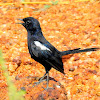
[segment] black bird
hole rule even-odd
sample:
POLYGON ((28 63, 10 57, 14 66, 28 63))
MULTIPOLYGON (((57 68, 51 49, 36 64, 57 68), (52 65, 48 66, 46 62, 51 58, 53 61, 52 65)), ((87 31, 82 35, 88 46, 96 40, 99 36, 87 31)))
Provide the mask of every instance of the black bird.
POLYGON ((36 85, 40 83, 41 81, 42 83, 42 81, 47 74, 47 85, 46 89, 50 88, 48 87, 49 77, 49 72, 52 67, 57 70, 64 74, 65 74, 64 71, 62 59, 62 56, 70 54, 78 53, 82 52, 95 51, 100 48, 92 48, 82 49, 81 51, 81 48, 65 51, 59 51, 52 45, 46 40, 42 33, 42 31, 39 23, 38 20, 32 17, 28 17, 23 19, 18 19, 24 22, 18 24, 22 24, 26 29, 28 33, 27 39, 29 52, 31 56, 31 58, 32 58, 36 61, 42 64, 45 68, 46 72, 43 77, 38 81, 36 85))

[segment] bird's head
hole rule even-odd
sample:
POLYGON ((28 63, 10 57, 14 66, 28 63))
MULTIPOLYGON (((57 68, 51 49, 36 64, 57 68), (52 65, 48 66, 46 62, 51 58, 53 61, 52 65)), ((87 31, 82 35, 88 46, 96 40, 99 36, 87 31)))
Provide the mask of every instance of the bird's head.
POLYGON ((38 29, 42 29, 40 27, 40 25, 37 19, 36 19, 32 17, 28 17, 23 19, 17 19, 22 21, 24 22, 18 24, 22 24, 28 31, 34 31, 38 29))

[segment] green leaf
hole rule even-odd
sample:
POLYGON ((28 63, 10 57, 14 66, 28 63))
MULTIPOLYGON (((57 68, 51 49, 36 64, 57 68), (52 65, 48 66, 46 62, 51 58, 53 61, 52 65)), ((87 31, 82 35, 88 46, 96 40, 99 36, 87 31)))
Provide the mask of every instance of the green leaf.
POLYGON ((47 9, 51 7, 51 5, 45 5, 44 8, 47 9))
POLYGON ((58 1, 51 1, 53 5, 57 5, 58 3, 58 1))
POLYGON ((9 100, 24 100, 26 99, 22 96, 25 95, 26 92, 22 90, 18 91, 17 92, 17 88, 12 81, 10 75, 9 77, 9 73, 6 66, 5 65, 5 61, 2 54, 2 52, 0 49, 0 61, 1 69, 5 72, 2 74, 6 77, 8 88, 9 100))

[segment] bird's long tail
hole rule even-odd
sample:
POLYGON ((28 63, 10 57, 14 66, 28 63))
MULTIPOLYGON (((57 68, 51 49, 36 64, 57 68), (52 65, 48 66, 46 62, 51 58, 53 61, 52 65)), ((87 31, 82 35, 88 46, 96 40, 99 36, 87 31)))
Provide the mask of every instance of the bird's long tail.
POLYGON ((61 54, 63 57, 65 55, 78 53, 83 52, 96 51, 99 49, 100 49, 100 48, 88 48, 80 50, 82 48, 79 48, 75 49, 66 51, 62 51, 61 54))

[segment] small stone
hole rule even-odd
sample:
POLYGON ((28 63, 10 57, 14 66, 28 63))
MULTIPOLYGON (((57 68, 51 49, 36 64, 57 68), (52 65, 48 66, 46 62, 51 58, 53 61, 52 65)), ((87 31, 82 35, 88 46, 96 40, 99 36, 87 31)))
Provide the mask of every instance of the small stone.
POLYGON ((75 69, 76 68, 71 68, 68 70, 73 72, 75 69))
POLYGON ((56 85, 57 88, 62 88, 58 85, 56 85))
POLYGON ((21 63, 21 58, 19 56, 15 58, 11 61, 15 62, 19 67, 21 63))
POLYGON ((69 77, 67 78, 73 80, 73 77, 69 77))
POLYGON ((22 88, 20 89, 25 91, 27 89, 24 87, 20 87, 22 88))
POLYGON ((95 70, 89 70, 88 72, 95 74, 97 74, 97 71, 95 70))
POLYGON ((18 75, 14 78, 17 80, 20 80, 19 76, 18 75))

